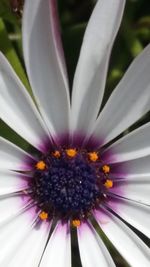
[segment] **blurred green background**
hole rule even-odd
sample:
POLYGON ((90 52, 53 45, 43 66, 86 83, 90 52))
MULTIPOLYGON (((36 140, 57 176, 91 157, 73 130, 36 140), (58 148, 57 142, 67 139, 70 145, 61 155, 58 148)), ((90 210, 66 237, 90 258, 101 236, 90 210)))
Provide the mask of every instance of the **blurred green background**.
MULTIPOLYGON (((121 27, 119 33, 115 42, 111 58, 104 101, 104 104, 115 86, 121 78, 132 60, 137 56, 150 41, 150 2, 147 0, 127 0, 126 7, 121 27)), ((72 85, 73 76, 77 61, 83 36, 87 22, 92 11, 95 1, 93 0, 59 0, 58 2, 61 24, 62 36, 66 59, 70 81, 72 85)), ((0 49, 6 56, 25 85, 30 94, 32 94, 25 72, 22 53, 21 34, 21 20, 23 0, 0 0, 0 49)), ((0 120, 0 135, 5 137, 27 150, 31 149, 26 142, 15 133, 0 120)), ((123 267, 128 266, 114 248, 107 240, 105 236, 102 235, 118 267, 123 267)), ((78 255, 77 242, 73 231, 73 267, 77 267, 81 266, 78 255)), ((143 122, 149 120, 149 114, 144 118, 143 122)), ((145 237, 142 238, 148 243, 145 237)))

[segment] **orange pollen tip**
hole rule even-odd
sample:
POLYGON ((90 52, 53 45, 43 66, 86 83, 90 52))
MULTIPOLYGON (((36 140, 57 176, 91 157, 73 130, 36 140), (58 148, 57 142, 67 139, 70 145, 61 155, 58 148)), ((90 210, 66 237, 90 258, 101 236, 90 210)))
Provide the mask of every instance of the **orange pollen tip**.
POLYGON ((61 155, 59 151, 56 150, 53 154, 54 157, 59 158, 60 158, 61 155))
POLYGON ((47 213, 43 211, 43 213, 42 211, 39 215, 39 218, 42 220, 46 220, 48 218, 48 214, 47 213))
POLYGON ((87 155, 89 155, 89 159, 94 162, 97 161, 99 157, 97 152, 91 152, 87 155))
POLYGON ((110 166, 106 165, 105 164, 102 168, 103 172, 105 173, 109 173, 110 171, 110 166))
POLYGON ((44 170, 46 167, 46 163, 43 161, 39 161, 38 163, 37 161, 36 168, 39 170, 44 170))
POLYGON ((104 185, 106 188, 112 188, 113 186, 113 181, 108 179, 107 179, 104 185))
POLYGON ((81 225, 81 221, 79 220, 73 220, 72 222, 72 226, 75 227, 79 227, 81 225))
POLYGON ((72 158, 76 156, 77 152, 77 150, 75 149, 66 149, 66 153, 69 157, 73 157, 72 158))

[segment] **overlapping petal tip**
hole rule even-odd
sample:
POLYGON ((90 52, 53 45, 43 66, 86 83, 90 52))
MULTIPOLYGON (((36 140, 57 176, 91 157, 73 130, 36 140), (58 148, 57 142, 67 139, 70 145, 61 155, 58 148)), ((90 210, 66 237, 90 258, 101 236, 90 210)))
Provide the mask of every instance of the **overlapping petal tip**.
MULTIPOLYGON (((68 76, 67 72, 65 59, 64 52, 62 44, 61 35, 61 26, 60 28, 58 13, 57 0, 49 0, 50 10, 50 17, 52 28, 52 35, 55 48, 57 58, 60 69, 60 71, 62 75, 65 87, 68 89, 68 76)), ((68 90, 67 93, 68 95, 68 90)))
POLYGON ((42 258, 40 265, 40 267, 48 267, 49 265, 53 266, 62 267, 71 267, 71 245, 70 232, 68 224, 63 224, 63 226, 61 222, 59 222, 56 227, 47 245, 42 258))
POLYGON ((30 170, 33 163, 34 164, 36 161, 36 159, 34 158, 29 154, 15 145, 5 139, 1 137, 0 138, 0 163, 1 161, 0 168, 2 170, 30 170))
POLYGON ((115 265, 108 251, 103 242, 98 235, 94 229, 91 224, 87 223, 83 223, 78 229, 78 239, 80 254, 82 265, 84 267, 93 267, 93 266, 97 267, 101 266, 106 267, 115 267, 115 265))
POLYGON ((132 267, 139 267, 143 266, 148 267, 150 262, 150 251, 146 245, 144 243, 128 226, 115 216, 113 214, 106 210, 100 210, 100 213, 99 211, 95 212, 95 217, 101 228, 112 243, 120 253, 132 267))
POLYGON ((44 143, 42 147, 42 143, 49 138, 48 130, 46 128, 34 104, 23 85, 2 53, 0 53, 0 118, 28 142, 34 146, 38 149, 42 151, 44 150, 44 143))
POLYGON ((110 97, 104 108, 100 114, 96 122, 93 135, 98 138, 102 138, 104 144, 108 143, 111 140, 117 136, 134 123, 149 111, 150 107, 150 78, 149 74, 150 64, 150 45, 148 45, 139 56, 135 59, 118 85, 110 97))
POLYGON ((81 49, 80 55, 75 74, 73 86, 72 106, 71 119, 71 127, 73 131, 79 131, 79 130, 85 134, 89 130, 96 118, 102 101, 106 79, 107 70, 108 66, 109 58, 112 46, 120 24, 124 8, 125 2, 124 0, 120 1, 121 0, 112 1, 114 0, 98 0, 92 15, 90 19, 86 30, 81 49))
POLYGON ((27 0, 25 4, 23 19, 23 43, 25 63, 28 75, 38 107, 48 127, 51 134, 55 137, 56 134, 60 134, 68 131, 69 127, 69 94, 68 85, 62 52, 59 33, 57 25, 56 1, 54 0, 45 1, 44 5, 42 0, 31 1, 27 0))

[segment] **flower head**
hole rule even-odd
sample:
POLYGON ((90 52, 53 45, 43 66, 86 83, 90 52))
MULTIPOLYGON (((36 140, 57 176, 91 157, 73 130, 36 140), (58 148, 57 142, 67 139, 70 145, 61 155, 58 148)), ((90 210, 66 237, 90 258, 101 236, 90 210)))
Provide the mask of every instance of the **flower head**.
POLYGON ((36 149, 37 153, 29 154, 5 139, 0 138, 0 208, 1 212, 0 223, 0 235, 3 241, 1 249, 0 265, 7 266, 11 262, 11 267, 26 266, 31 267, 36 266, 45 267, 50 265, 60 267, 71 266, 71 228, 76 228, 81 260, 83 267, 92 266, 98 267, 115 266, 112 258, 93 225, 93 217, 108 238, 131 266, 148 267, 150 260, 149 251, 141 239, 127 226, 124 220, 150 238, 150 232, 149 227, 150 223, 149 208, 150 202, 149 191, 150 183, 149 179, 150 145, 150 122, 116 141, 112 141, 150 110, 150 45, 135 60, 131 65, 125 75, 112 94, 99 115, 98 114, 103 97, 110 54, 114 40, 120 24, 125 4, 125 0, 101 0, 97 2, 88 24, 85 34, 74 78, 73 86, 72 101, 69 96, 69 88, 64 57, 59 34, 56 1, 52 0, 26 0, 23 15, 23 42, 25 63, 30 83, 32 87, 37 106, 34 103, 24 87, 3 55, 0 55, 0 116, 8 125, 36 149))

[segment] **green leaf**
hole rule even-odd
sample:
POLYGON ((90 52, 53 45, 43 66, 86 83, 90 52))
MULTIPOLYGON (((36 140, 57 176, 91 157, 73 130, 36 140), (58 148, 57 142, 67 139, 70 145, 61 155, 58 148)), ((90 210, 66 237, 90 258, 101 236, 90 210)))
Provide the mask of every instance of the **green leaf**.
POLYGON ((5 20, 11 23, 16 24, 20 21, 19 20, 18 21, 15 15, 14 15, 11 9, 10 4, 8 0, 0 0, 0 17, 5 20))
POLYGON ((25 86, 30 94, 32 95, 31 89, 28 81, 24 70, 19 59, 15 50, 11 42, 8 37, 7 31, 4 23, 2 19, 0 19, 0 49, 5 56, 6 56, 10 63, 13 67, 15 71, 25 86))
POLYGON ((129 21, 125 20, 124 19, 123 30, 123 36, 126 43, 126 45, 128 48, 133 58, 137 56, 143 49, 143 46, 139 39, 137 37, 135 33, 134 29, 132 29, 132 26, 129 21))
POLYGON ((29 144, 16 133, 8 126, 1 120, 0 121, 0 136, 4 137, 4 138, 9 140, 13 143, 25 150, 28 151, 29 149, 29 144))
POLYGON ((146 16, 141 18, 140 19, 137 24, 136 27, 136 32, 137 36, 143 40, 144 41, 149 42, 150 40, 150 16, 146 16))

